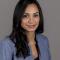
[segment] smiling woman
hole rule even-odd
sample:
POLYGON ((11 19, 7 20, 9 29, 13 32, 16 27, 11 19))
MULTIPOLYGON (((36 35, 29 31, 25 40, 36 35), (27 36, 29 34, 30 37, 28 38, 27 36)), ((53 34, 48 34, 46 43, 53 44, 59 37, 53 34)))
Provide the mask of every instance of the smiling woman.
POLYGON ((46 37, 40 33, 43 33, 43 16, 41 8, 38 2, 36 1, 38 0, 20 0, 17 4, 14 11, 13 18, 13 26, 12 31, 10 35, 0 42, 0 59, 3 60, 51 60, 50 57, 49 46, 47 37, 46 37))
POLYGON ((26 9, 23 15, 21 25, 26 31, 35 31, 39 24, 40 17, 39 16, 39 11, 36 5, 34 4, 29 4, 26 9))

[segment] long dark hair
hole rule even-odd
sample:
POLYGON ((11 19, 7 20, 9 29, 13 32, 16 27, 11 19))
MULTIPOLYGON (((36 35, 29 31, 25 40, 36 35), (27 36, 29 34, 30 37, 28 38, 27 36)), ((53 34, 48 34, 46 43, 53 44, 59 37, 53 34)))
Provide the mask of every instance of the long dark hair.
MULTIPOLYGON (((43 29, 44 31, 43 26, 43 16, 41 8, 38 2, 36 1, 38 0, 20 0, 17 4, 14 11, 13 18, 13 25, 12 29, 13 27, 11 34, 10 33, 10 38, 13 42, 15 44, 16 50, 16 56, 19 57, 24 57, 24 58, 30 55, 30 50, 28 44, 27 38, 25 32, 25 30, 21 27, 21 23, 22 17, 25 11, 25 10, 28 5, 34 3, 32 4, 36 4, 39 11, 40 19, 39 25, 35 32, 35 34, 42 33, 43 33, 43 29)), ((38 44, 37 45, 36 34, 35 36, 36 46, 38 51, 39 51, 38 44)))

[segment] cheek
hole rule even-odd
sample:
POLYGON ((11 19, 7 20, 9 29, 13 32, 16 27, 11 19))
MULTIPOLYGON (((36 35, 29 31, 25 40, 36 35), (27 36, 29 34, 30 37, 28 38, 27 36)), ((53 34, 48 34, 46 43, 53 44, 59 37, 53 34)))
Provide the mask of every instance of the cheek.
POLYGON ((38 17, 36 18, 35 19, 35 23, 38 24, 39 24, 40 18, 38 17))
POLYGON ((22 20, 21 25, 23 28, 26 26, 27 22, 26 20, 22 20))

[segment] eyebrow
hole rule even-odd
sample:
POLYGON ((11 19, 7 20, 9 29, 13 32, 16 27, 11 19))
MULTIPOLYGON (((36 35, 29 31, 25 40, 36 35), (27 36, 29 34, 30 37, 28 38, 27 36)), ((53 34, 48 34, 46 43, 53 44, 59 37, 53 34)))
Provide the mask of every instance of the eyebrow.
POLYGON ((35 12, 37 13, 33 13, 35 14, 39 14, 39 12, 35 12))
MULTIPOLYGON (((32 13, 35 14, 39 14, 39 12, 34 12, 36 13, 32 13)), ((26 14, 30 14, 28 13, 23 13, 26 14)))

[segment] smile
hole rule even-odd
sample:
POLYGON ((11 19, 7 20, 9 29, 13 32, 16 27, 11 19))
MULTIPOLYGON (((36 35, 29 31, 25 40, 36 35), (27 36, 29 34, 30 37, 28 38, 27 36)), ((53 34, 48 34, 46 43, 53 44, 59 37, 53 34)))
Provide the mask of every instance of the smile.
POLYGON ((26 25, 30 28, 31 28, 35 27, 35 25, 26 25))

